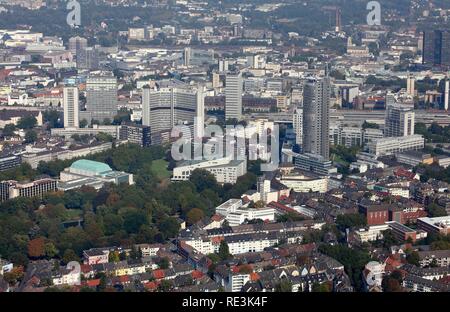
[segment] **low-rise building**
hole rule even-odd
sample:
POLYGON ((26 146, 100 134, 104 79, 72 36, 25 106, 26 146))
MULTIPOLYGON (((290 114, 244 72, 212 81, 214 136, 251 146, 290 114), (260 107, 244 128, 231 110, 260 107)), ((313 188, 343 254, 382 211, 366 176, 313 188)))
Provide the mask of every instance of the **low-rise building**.
POLYGON ((450 250, 432 250, 430 251, 418 251, 419 258, 419 262, 422 268, 423 267, 429 266, 432 264, 436 265, 440 267, 446 267, 450 266, 450 250))
POLYGON ((423 218, 419 218, 417 221, 418 228, 423 230, 427 232, 427 233, 431 233, 445 235, 449 235, 450 233, 450 216, 442 216, 444 217, 439 217, 431 218, 427 217, 423 218))
POLYGON ((57 189, 57 182, 55 179, 47 178, 44 178, 30 182, 18 182, 13 180, 0 182, 0 201, 4 201, 15 198, 20 197, 29 197, 27 198, 36 197, 42 197, 44 194, 58 190, 57 189))
POLYGON ((369 152, 377 156, 390 155, 407 151, 416 150, 420 150, 424 148, 424 140, 423 136, 419 135, 409 135, 411 136, 395 137, 389 137, 373 140, 369 145, 369 152))
POLYGON ((78 188, 84 185, 94 186, 99 184, 102 185, 106 183, 110 183, 119 184, 124 183, 130 185, 134 184, 133 175, 128 173, 115 171, 112 170, 109 165, 102 163, 83 159, 77 161, 60 173, 60 181, 58 184, 58 189, 65 191, 71 189, 78 188))
POLYGON ((228 183, 235 184, 238 178, 246 174, 247 172, 247 164, 246 160, 232 160, 229 158, 224 158, 220 159, 213 160, 191 161, 186 161, 182 162, 175 168, 174 168, 172 181, 188 181, 193 171, 197 169, 203 169, 208 171, 214 175, 218 183, 228 183))

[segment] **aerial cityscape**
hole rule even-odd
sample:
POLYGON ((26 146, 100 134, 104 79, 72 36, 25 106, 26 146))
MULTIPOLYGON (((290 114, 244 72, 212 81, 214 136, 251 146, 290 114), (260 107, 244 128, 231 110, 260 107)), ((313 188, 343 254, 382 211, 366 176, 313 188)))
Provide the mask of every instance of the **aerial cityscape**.
POLYGON ((0 0, 0 292, 22 292, 275 293, 450 292, 450 0, 246 0, 0 0))

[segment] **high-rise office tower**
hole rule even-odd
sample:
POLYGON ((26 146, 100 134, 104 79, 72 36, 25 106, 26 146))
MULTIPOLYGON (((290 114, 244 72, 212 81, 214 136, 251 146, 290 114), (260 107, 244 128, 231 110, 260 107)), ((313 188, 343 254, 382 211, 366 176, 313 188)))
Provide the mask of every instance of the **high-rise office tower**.
POLYGON ((82 49, 78 52, 77 57, 77 68, 81 69, 94 70, 99 69, 99 58, 97 49, 93 47, 88 47, 83 49, 82 49))
POLYGON ((293 126, 294 132, 296 136, 296 144, 301 148, 303 144, 303 108, 296 108, 294 112, 293 119, 293 126))
POLYGON ((220 77, 219 73, 213 73, 212 76, 212 84, 213 88, 219 88, 220 86, 220 77))
POLYGON ((219 68, 219 72, 224 72, 228 71, 229 67, 229 61, 225 59, 220 59, 218 62, 219 68))
POLYGON ((188 47, 187 46, 184 50, 184 54, 183 59, 185 67, 186 66, 193 66, 212 65, 216 63, 216 61, 214 57, 214 50, 211 49, 207 50, 195 49, 188 47))
POLYGON ((413 107, 401 104, 395 104, 387 107, 386 111, 385 130, 385 137, 396 137, 409 136, 414 134, 415 116, 413 107))
POLYGON ((385 107, 389 107, 387 106, 392 105, 396 103, 395 96, 392 92, 387 92, 385 98, 385 107))
POLYGON ((316 79, 311 79, 306 82, 304 86, 304 95, 303 112, 304 116, 303 121, 303 152, 320 155, 325 159, 329 159, 329 112, 331 89, 329 77, 324 78, 316 79))
POLYGON ((144 87, 143 94, 143 100, 142 104, 143 110, 143 125, 150 126, 152 134, 164 131, 170 131, 175 125, 184 124, 194 125, 194 118, 197 117, 197 110, 202 103, 198 104, 199 97, 196 90, 181 87, 169 86, 168 87, 158 88, 154 88, 144 87))
POLYGON ((444 110, 446 110, 446 112, 449 108, 450 92, 450 81, 447 76, 445 83, 445 89, 444 106, 444 110))
POLYGON ((104 74, 98 75, 92 75, 88 77, 86 85, 86 111, 80 112, 80 119, 81 116, 89 122, 92 120, 102 122, 106 119, 112 121, 116 114, 118 109, 117 96, 117 78, 110 74, 104 74))
POLYGON ((225 94, 226 98, 225 103, 225 120, 232 119, 236 119, 241 120, 242 116, 242 102, 243 84, 242 75, 239 71, 238 73, 230 73, 226 75, 226 79, 225 94))
POLYGON ((415 96, 415 77, 413 75, 409 75, 407 79, 407 94, 413 96, 415 96))
POLYGON ((423 64, 432 65, 437 65, 450 66, 450 31, 434 30, 429 31, 425 31, 423 34, 423 64))
POLYGON ((78 56, 81 50, 86 49, 88 45, 88 40, 82 37, 77 36, 69 39, 69 51, 74 55, 78 56))
POLYGON ((204 130, 205 110, 205 98, 204 87, 200 85, 197 89, 197 99, 196 118, 194 127, 195 131, 194 135, 199 138, 203 138, 204 134, 204 130))
POLYGON ((77 87, 73 87, 67 86, 69 87, 64 87, 63 92, 63 97, 64 119, 64 127, 69 128, 79 128, 79 95, 77 87))

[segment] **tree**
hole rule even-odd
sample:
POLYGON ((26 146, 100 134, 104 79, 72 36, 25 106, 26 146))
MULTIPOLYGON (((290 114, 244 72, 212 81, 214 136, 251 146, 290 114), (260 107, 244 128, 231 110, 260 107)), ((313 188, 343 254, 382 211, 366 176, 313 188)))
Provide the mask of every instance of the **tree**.
POLYGON ((45 239, 42 237, 40 237, 29 241, 28 246, 28 254, 30 258, 39 258, 44 256, 45 254, 45 248, 44 250, 45 243, 45 239))
POLYGON ((18 121, 17 126, 18 128, 23 129, 30 129, 34 128, 37 124, 37 121, 35 117, 31 116, 25 116, 27 117, 23 117, 18 121))
POLYGON ((5 281, 9 283, 10 285, 14 285, 22 279, 24 275, 24 272, 23 267, 15 267, 9 272, 4 273, 3 277, 5 281))
POLYGON ((166 292, 170 291, 170 290, 172 287, 172 283, 170 281, 166 280, 162 280, 159 285, 158 287, 158 291, 162 292, 166 292))
POLYGON ((176 218, 170 217, 166 217, 159 225, 159 229, 165 240, 166 239, 175 237, 178 233, 180 228, 180 225, 176 218))
POLYGON ((70 263, 72 261, 77 261, 81 260, 79 258, 74 251, 75 250, 69 249, 65 250, 65 251, 63 255, 62 261, 66 264, 70 263))
POLYGON ((44 246, 44 252, 46 257, 50 259, 53 258, 58 255, 59 252, 56 247, 52 242, 46 242, 44 246))
POLYGON ((282 278, 280 282, 275 286, 275 292, 292 292, 292 283, 288 280, 284 278, 282 278))
POLYGON ((438 217, 447 216, 447 212, 444 207, 442 207, 434 203, 433 203, 428 206, 428 213, 430 217, 438 217))
POLYGON ((363 125, 362 126, 363 129, 379 129, 379 125, 374 123, 369 123, 371 122, 364 121, 363 125))
POLYGON ((170 266, 170 262, 168 258, 166 257, 162 257, 164 258, 160 258, 158 262, 156 264, 158 265, 159 269, 161 269, 165 270, 169 268, 170 266))
POLYGON ((109 134, 103 132, 99 132, 96 136, 97 140, 101 141, 102 142, 111 142, 113 141, 113 137, 109 134))
POLYGON ((336 219, 336 224, 340 230, 344 230, 348 228, 358 227, 362 227, 366 225, 366 219, 363 214, 356 213, 352 214, 338 215, 336 219))
POLYGON ((79 127, 82 128, 86 128, 88 124, 88 121, 86 119, 82 119, 79 123, 79 127))
POLYGON ((231 258, 232 258, 232 256, 229 251, 229 247, 225 240, 222 240, 219 247, 219 251, 218 254, 221 260, 227 260, 231 258))
POLYGON ((110 252, 108 257, 108 261, 111 262, 116 263, 120 261, 119 251, 118 253, 118 251, 112 251, 114 252, 110 252))
POLYGON ((54 128, 62 128, 63 126, 63 122, 60 120, 62 119, 59 112, 55 110, 52 109, 52 110, 45 111, 43 115, 44 122, 48 123, 48 125, 49 129, 54 128))
POLYGON ((16 131, 16 126, 13 124, 6 124, 2 132, 3 136, 5 137, 9 137, 13 136, 15 131, 16 131))
POLYGON ((196 223, 204 218, 204 212, 200 209, 196 208, 192 208, 187 214, 187 220, 188 224, 192 224, 191 225, 196 223))
POLYGON ((412 264, 418 266, 420 265, 420 257, 417 251, 412 251, 408 250, 407 252, 406 259, 409 264, 412 264))
POLYGON ((197 169, 192 172, 190 179, 190 181, 194 184, 196 188, 199 193, 205 190, 206 189, 210 189, 214 190, 218 189, 218 185, 215 177, 213 174, 206 170, 201 169, 197 169))
POLYGON ((318 284, 320 283, 314 283, 312 287, 312 292, 331 292, 331 288, 329 284, 328 283, 324 283, 318 284))
POLYGON ((25 143, 30 144, 36 142, 38 138, 38 136, 36 132, 32 130, 30 130, 26 132, 25 137, 25 143))
POLYGON ((146 214, 142 211, 135 210, 131 210, 127 212, 123 215, 124 221, 124 229, 129 233, 138 233, 139 230, 141 226, 147 224, 148 220, 146 214))

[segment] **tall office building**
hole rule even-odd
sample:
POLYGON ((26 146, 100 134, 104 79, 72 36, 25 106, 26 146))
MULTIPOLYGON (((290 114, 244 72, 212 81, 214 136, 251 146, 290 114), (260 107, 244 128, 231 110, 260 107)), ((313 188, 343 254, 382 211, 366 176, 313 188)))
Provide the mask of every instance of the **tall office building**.
POLYGON ((63 90, 63 97, 64 119, 64 128, 79 128, 79 95, 77 87, 65 87, 63 90))
POLYGON ((214 50, 210 49, 211 50, 205 50, 193 49, 189 47, 188 47, 184 49, 184 54, 183 59, 185 67, 186 66, 193 66, 212 65, 216 63, 216 61, 214 57, 214 50))
POLYGON ((405 105, 399 104, 395 104, 387 107, 386 111, 385 130, 385 137, 398 137, 414 135, 415 115, 413 107, 405 105))
POLYGON ((446 77, 445 82, 445 87, 444 104, 444 110, 446 110, 446 112, 449 108, 450 92, 450 81, 448 77, 446 77))
POLYGON ((296 144, 301 148, 303 144, 303 108, 296 108, 294 112, 293 119, 293 126, 294 132, 296 136, 296 144))
POLYGON ((152 89, 148 87, 144 87, 143 92, 143 100, 142 104, 143 110, 142 124, 146 126, 150 126, 152 135, 159 132, 166 131, 170 131, 175 125, 184 124, 194 125, 194 119, 197 115, 198 101, 201 96, 198 96, 197 91, 189 88, 178 87, 172 86, 152 89))
POLYGON ((226 75, 226 79, 225 94, 226 98, 225 105, 225 116, 226 120, 231 119, 236 119, 241 120, 242 116, 242 102, 243 84, 242 75, 239 71, 239 73, 230 73, 226 75))
POLYGON ((407 79, 407 94, 413 96, 415 96, 415 77, 413 75, 409 75, 407 79))
POLYGON ((226 59, 220 59, 218 62, 219 68, 219 72, 224 72, 228 71, 229 67, 229 61, 226 59))
POLYGON ((450 66, 450 31, 434 30, 430 31, 425 31, 423 34, 423 64, 432 65, 437 65, 450 66))
POLYGON ((97 49, 93 47, 87 47, 80 50, 77 55, 77 68, 82 69, 91 70, 95 70, 100 68, 99 63, 99 58, 97 49))
POLYGON ((75 37, 71 37, 69 40, 69 51, 74 55, 78 56, 81 50, 86 49, 88 45, 88 40, 82 37, 77 36, 75 37))
POLYGON ((391 105, 394 105, 396 103, 395 96, 392 92, 387 92, 385 98, 385 107, 387 107, 391 105))
POLYGON ((311 79, 307 81, 304 87, 304 97, 303 112, 304 116, 303 121, 303 152, 322 156, 325 160, 329 159, 329 111, 331 90, 329 77, 318 79, 311 79))
POLYGON ((205 109, 205 98, 204 87, 202 86, 198 86, 197 91, 197 100, 196 117, 196 121, 194 125, 195 132, 194 135, 198 138, 203 138, 204 134, 205 109))
POLYGON ((86 119, 89 123, 92 120, 102 122, 106 119, 113 120, 117 113, 118 108, 117 97, 117 78, 110 74, 103 74, 99 75, 92 75, 88 77, 86 84, 86 111, 80 112, 80 119, 86 119))

